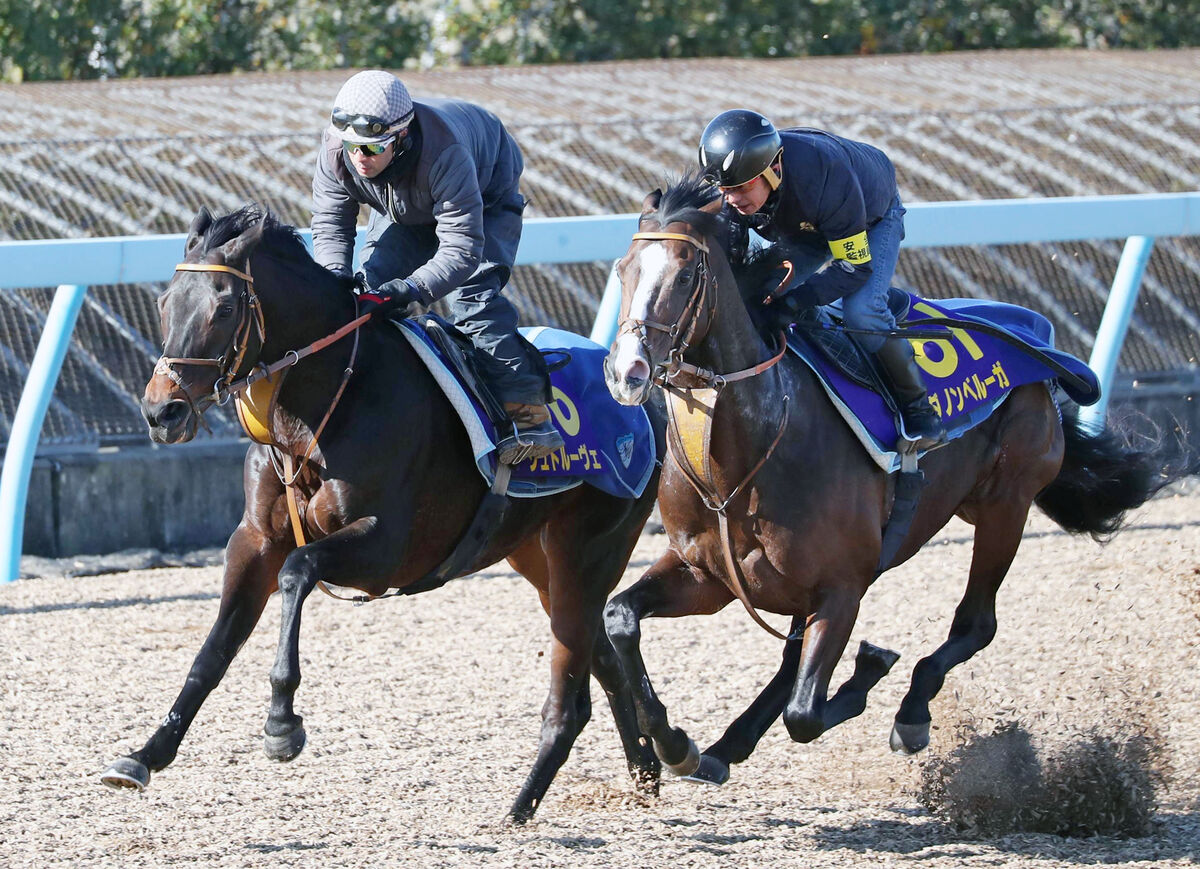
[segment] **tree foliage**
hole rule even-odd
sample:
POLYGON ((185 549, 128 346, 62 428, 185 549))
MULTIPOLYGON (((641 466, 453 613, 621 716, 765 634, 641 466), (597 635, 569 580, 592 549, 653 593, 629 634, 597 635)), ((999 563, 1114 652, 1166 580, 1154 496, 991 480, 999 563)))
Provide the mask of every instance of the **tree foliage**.
POLYGON ((229 71, 529 63, 722 56, 773 57, 1041 47, 1114 47, 1149 48, 1200 45, 1200 19, 1189 0, 961 0, 733 0, 524 0, 342 0, 335 4, 315 0, 0 0, 0 76, 11 81, 220 73, 229 71))

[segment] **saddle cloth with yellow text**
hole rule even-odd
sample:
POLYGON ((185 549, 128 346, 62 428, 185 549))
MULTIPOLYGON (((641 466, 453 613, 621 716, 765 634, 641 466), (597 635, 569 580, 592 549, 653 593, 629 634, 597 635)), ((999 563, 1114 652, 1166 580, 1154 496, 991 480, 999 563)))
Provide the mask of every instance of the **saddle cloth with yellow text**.
MULTIPOLYGON (((550 373, 553 399, 549 406, 554 423, 564 438, 565 448, 548 457, 514 466, 507 494, 516 497, 539 497, 554 494, 586 483, 616 497, 639 498, 655 470, 656 451, 652 428, 644 408, 620 405, 610 395, 603 378, 602 363, 608 349, 577 334, 551 327, 537 327, 520 331, 537 348, 547 353, 551 362, 566 356, 566 363, 550 373)), ((428 368, 460 417, 468 433, 477 467, 490 487, 496 472, 495 444, 501 438, 483 406, 418 322, 405 319, 394 322, 428 368)))
MULTIPOLYGON (((921 324, 920 331, 944 331, 946 339, 911 339, 927 389, 931 406, 937 411, 947 432, 947 440, 953 440, 988 418, 1019 385, 1036 382, 1055 382, 1077 404, 1086 405, 1099 401, 1100 389, 1097 375, 1081 360, 1054 347, 1054 326, 1041 314, 1016 305, 976 299, 954 299, 930 301, 909 293, 907 320, 946 319, 977 323, 1005 333, 1010 341, 969 329, 921 324), (1027 345, 1065 370, 1070 376, 1064 377, 1035 356, 1016 348, 1013 343, 1027 345)), ((802 327, 793 327, 788 336, 789 349, 814 371, 827 394, 876 464, 888 473, 900 467, 900 456, 895 450, 897 427, 895 414, 883 397, 835 364, 826 350, 802 327)))

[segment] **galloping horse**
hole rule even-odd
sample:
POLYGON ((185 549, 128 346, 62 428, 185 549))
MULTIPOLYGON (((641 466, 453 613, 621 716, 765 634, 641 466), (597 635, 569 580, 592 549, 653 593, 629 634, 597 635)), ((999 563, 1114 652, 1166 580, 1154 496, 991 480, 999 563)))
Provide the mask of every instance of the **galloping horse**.
MULTIPOLYGON (((245 513, 227 545, 220 611, 170 712, 142 749, 117 760, 102 778, 110 786, 145 788, 151 773, 171 764, 190 723, 260 618, 268 597, 278 588, 282 607, 281 637, 270 677, 272 696, 265 728, 265 752, 276 761, 292 760, 304 747, 305 733, 292 701, 300 680, 298 645, 302 604, 320 580, 378 596, 410 585, 443 564, 465 533, 489 488, 477 468, 466 433, 441 388, 394 325, 369 322, 357 329, 341 329, 356 319, 356 300, 339 279, 313 261, 296 231, 251 205, 216 220, 202 208, 189 229, 184 260, 158 301, 165 349, 141 403, 153 440, 166 444, 191 440, 204 411, 258 366, 290 358, 295 363, 267 412, 266 425, 275 446, 251 445, 244 466, 245 513), (299 497, 289 506, 278 465, 284 464, 299 497), (326 348, 301 358, 295 351, 340 333, 326 348), (295 542, 288 512, 299 519, 309 544, 295 542)), ((657 475, 638 499, 614 497, 586 484, 543 498, 510 498, 484 549, 453 575, 466 575, 504 558, 534 585, 551 620, 551 677, 536 760, 509 813, 519 823, 531 817, 590 714, 589 674, 595 674, 608 696, 636 785, 657 793, 660 764, 639 734, 631 701, 600 619, 605 600, 619 580, 654 501, 657 475)), ((662 452, 662 414, 650 408, 657 451, 662 452)))
POLYGON ((670 548, 634 585, 611 600, 604 621, 636 700, 638 721, 671 771, 719 784, 727 778, 730 764, 743 761, 781 711, 790 737, 803 743, 864 710, 867 693, 888 671, 899 655, 863 643, 851 678, 828 699, 829 682, 857 617, 860 600, 878 573, 909 558, 956 514, 976 527, 968 583, 945 643, 917 664, 890 737, 893 749, 912 754, 929 744, 930 706, 948 671, 989 644, 996 631, 995 598, 1020 543, 1029 507, 1035 503, 1067 531, 1105 535, 1117 529, 1125 511, 1139 505, 1181 473, 1160 475, 1160 456, 1128 449, 1110 430, 1091 435, 1061 421, 1055 399, 1043 381, 1015 387, 1001 406, 980 425, 920 460, 927 482, 910 525, 889 565, 880 565, 882 535, 894 498, 892 479, 870 459, 806 365, 760 337, 726 258, 717 194, 693 174, 644 200, 639 231, 618 267, 622 282, 621 327, 604 365, 610 392, 625 405, 644 402, 657 382, 668 395, 669 452, 660 486, 659 505, 670 548), (756 619, 758 610, 793 616, 780 670, 747 711, 702 756, 684 731, 672 726, 647 674, 639 648, 641 619, 715 613, 738 596, 756 619))

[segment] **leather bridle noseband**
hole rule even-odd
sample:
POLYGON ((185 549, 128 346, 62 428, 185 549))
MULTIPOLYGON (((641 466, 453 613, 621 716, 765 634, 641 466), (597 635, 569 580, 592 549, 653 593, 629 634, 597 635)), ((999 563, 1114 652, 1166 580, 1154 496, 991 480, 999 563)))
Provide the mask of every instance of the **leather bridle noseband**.
POLYGON ((201 365, 218 367, 218 372, 211 397, 212 402, 220 406, 258 381, 266 379, 299 363, 302 359, 327 347, 353 332, 354 340, 348 365, 344 370, 339 386, 323 418, 312 434, 307 447, 293 471, 288 455, 282 470, 273 452, 270 457, 277 473, 289 492, 310 458, 320 436, 338 404, 353 373, 359 345, 358 329, 372 318, 373 312, 363 314, 329 334, 298 350, 288 350, 281 359, 268 365, 260 364, 244 377, 234 380, 246 357, 252 328, 256 327, 260 350, 265 343, 265 323, 261 305, 253 287, 253 278, 249 273, 249 262, 245 273, 226 265, 179 263, 175 271, 218 272, 232 274, 243 279, 246 287, 241 295, 242 309, 229 351, 216 358, 160 356, 154 372, 169 377, 181 391, 199 422, 209 431, 202 412, 197 408, 174 365, 201 365), (227 364, 231 354, 234 358, 232 364, 227 364))

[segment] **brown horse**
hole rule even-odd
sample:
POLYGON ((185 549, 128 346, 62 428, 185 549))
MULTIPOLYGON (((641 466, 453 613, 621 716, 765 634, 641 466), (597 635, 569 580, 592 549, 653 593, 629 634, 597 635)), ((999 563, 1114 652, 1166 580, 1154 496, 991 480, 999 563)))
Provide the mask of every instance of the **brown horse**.
MULTIPOLYGON (((302 604, 320 580, 376 596, 411 585, 443 565, 467 531, 488 488, 476 467, 469 440, 451 405, 413 349, 393 325, 370 322, 295 363, 264 420, 274 446, 252 445, 244 463, 245 512, 227 545, 220 611, 170 712, 143 748, 117 760, 102 778, 110 786, 145 788, 151 775, 171 763, 190 723, 260 618, 269 595, 279 589, 282 608, 281 636, 270 678, 272 696, 265 728, 266 753, 281 762, 296 757, 305 745, 305 732, 292 700, 300 681, 299 636, 302 604), (279 464, 296 478, 296 510, 309 543, 296 545, 279 464)), ((165 353, 147 386, 142 406, 153 440, 163 444, 188 441, 222 389, 261 365, 287 359, 356 319, 356 300, 342 281, 314 262, 296 231, 251 206, 215 220, 202 208, 189 229, 184 262, 159 300, 165 353)), ((464 576, 504 558, 536 588, 551 622, 552 672, 536 760, 509 813, 517 823, 530 818, 590 715, 589 673, 595 675, 607 693, 630 769, 638 786, 656 793, 660 765, 638 731, 631 698, 602 625, 602 607, 622 574, 654 501, 656 476, 639 499, 618 499, 586 484, 544 499, 509 499, 487 542, 454 576, 464 576)), ((662 453, 662 416, 652 409, 658 453, 662 453)))
MULTIPOLYGON (((744 760, 781 711, 790 737, 803 743, 864 710, 867 693, 888 671, 899 655, 863 643, 851 678, 829 699, 830 680, 855 622, 860 600, 879 572, 882 536, 893 502, 893 480, 871 461, 805 364, 779 352, 759 335, 725 255, 717 193, 690 175, 665 191, 647 196, 635 238, 618 267, 622 281, 621 328, 604 366, 611 393, 624 404, 644 402, 657 382, 668 395, 668 452, 658 500, 671 547, 635 584, 609 602, 604 620, 636 702, 639 724, 671 771, 718 784, 727 778, 730 764, 744 760), (715 613, 738 596, 757 619, 757 610, 793 616, 780 670, 750 708, 701 756, 685 731, 671 726, 646 672, 639 649, 641 619, 715 613)), ((998 410, 978 427, 921 459, 927 482, 906 535, 887 568, 907 560, 956 514, 976 527, 968 583, 945 644, 917 664, 890 737, 893 749, 912 754, 929 743, 930 705, 949 670, 988 645, 996 632, 995 597, 1020 543, 1029 507, 1034 503, 1068 531, 1105 535, 1117 529, 1123 516, 1184 471, 1160 476, 1161 456, 1129 449, 1110 431, 1089 435, 1062 421, 1048 386, 1040 383, 1017 387, 998 410)))

